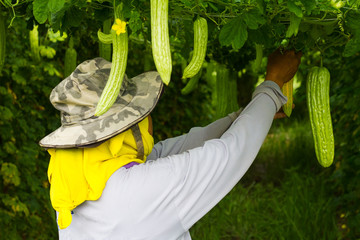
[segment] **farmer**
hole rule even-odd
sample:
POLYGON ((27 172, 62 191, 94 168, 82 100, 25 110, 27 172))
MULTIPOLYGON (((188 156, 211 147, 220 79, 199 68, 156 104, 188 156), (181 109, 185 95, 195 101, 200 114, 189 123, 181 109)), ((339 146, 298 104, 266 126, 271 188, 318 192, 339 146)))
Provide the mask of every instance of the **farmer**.
POLYGON ((130 79, 124 78, 120 95, 108 112, 98 117, 94 117, 95 108, 110 72, 111 64, 100 58, 82 62, 71 75, 53 89, 50 99, 55 108, 61 111, 61 127, 41 140, 40 145, 48 150, 51 156, 48 172, 48 177, 51 184, 50 195, 52 205, 56 211, 60 239, 87 239, 160 240, 191 239, 189 229, 218 203, 239 181, 253 162, 269 130, 276 113, 287 100, 280 91, 281 86, 294 76, 300 63, 301 53, 275 51, 268 59, 266 81, 259 85, 254 92, 252 100, 242 112, 233 113, 206 126, 193 128, 187 134, 159 142, 154 146, 150 114, 159 100, 163 86, 160 78, 157 72, 147 72, 130 79))

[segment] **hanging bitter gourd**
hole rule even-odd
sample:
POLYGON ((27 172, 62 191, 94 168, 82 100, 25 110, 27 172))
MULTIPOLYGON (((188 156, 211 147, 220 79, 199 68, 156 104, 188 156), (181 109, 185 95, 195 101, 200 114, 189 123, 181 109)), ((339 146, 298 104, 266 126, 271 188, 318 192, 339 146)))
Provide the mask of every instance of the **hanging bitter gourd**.
POLYGON ((112 64, 109 77, 106 84, 96 108, 95 112, 95 116, 99 116, 103 114, 108 111, 115 101, 119 93, 125 73, 127 63, 128 49, 128 35, 126 29, 126 22, 122 20, 122 16, 118 16, 119 18, 115 15, 116 18, 110 34, 105 34, 98 30, 98 37, 101 42, 109 44, 112 43, 113 45, 112 58, 112 64))
POLYGON ((257 44, 257 43, 255 44, 256 56, 253 67, 253 71, 256 73, 260 70, 262 62, 263 56, 263 46, 261 44, 257 44))
MULTIPOLYGON (((107 60, 107 61, 111 61, 111 44, 104 43, 100 41, 99 42, 99 56, 107 60)), ((110 33, 111 27, 111 17, 103 22, 103 33, 108 34, 110 33)))
POLYGON ((216 118, 221 118, 234 111, 237 111, 239 107, 237 100, 237 72, 233 72, 224 65, 216 65, 216 97, 217 101, 216 110, 216 118))
POLYGON ((192 57, 189 64, 188 64, 184 70, 183 74, 183 78, 190 78, 196 75, 200 70, 205 59, 207 47, 208 35, 208 27, 206 19, 202 18, 203 17, 199 17, 195 20, 194 25, 194 48, 192 57))
POLYGON ((216 79, 217 71, 216 73, 217 64, 215 61, 211 60, 206 65, 206 71, 205 78, 207 83, 211 90, 211 105, 215 108, 216 108, 217 98, 216 83, 216 79))
POLYGON ((293 97, 293 86, 294 78, 291 79, 291 80, 283 84, 282 91, 282 93, 286 96, 288 100, 287 101, 282 107, 283 110, 286 115, 286 116, 290 117, 291 113, 292 113, 293 97))
POLYGON ((194 76, 189 79, 185 87, 181 90, 181 94, 186 95, 190 94, 197 86, 202 73, 201 68, 200 71, 194 76))
POLYGON ((68 77, 75 69, 77 65, 77 53, 73 46, 73 38, 71 37, 69 41, 69 46, 66 50, 65 54, 64 69, 64 77, 68 77))
POLYGON ((0 9, 0 72, 1 72, 5 62, 5 54, 6 36, 5 23, 5 19, 0 9))
POLYGON ((32 56, 35 61, 39 61, 40 59, 39 39, 38 34, 38 25, 34 25, 32 30, 29 31, 29 33, 30 47, 32 56))
POLYGON ((168 24, 168 0, 150 0, 151 18, 151 42, 154 61, 157 70, 163 82, 167 85, 169 84, 171 77, 172 67, 172 63, 170 46, 168 24))
POLYGON ((330 101, 329 97, 330 83, 330 74, 326 67, 313 67, 310 71, 307 78, 307 101, 310 119, 314 141, 316 156, 319 162, 323 167, 327 167, 331 165, 333 161, 334 155, 334 139, 333 132, 330 109, 330 101))

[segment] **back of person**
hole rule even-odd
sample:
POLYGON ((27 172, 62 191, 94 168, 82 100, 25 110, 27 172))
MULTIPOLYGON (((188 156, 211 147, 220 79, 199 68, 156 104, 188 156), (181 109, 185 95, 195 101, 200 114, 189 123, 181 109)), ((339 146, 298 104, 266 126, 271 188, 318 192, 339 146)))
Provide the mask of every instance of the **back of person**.
POLYGON ((84 62, 66 79, 54 89, 51 98, 54 106, 60 110, 62 115, 62 127, 40 140, 40 145, 48 149, 51 156, 49 168, 50 194, 53 206, 57 213, 60 239, 77 239, 176 240, 191 240, 189 229, 229 193, 246 172, 253 162, 271 126, 273 120, 282 105, 287 101, 280 89, 283 83, 290 80, 296 72, 300 62, 301 54, 288 51, 281 55, 278 51, 269 56, 267 79, 254 90, 252 101, 243 110, 233 113, 206 126, 193 128, 187 134, 162 141, 154 145, 151 134, 149 115, 159 100, 163 86, 158 74, 154 72, 142 74, 130 80, 124 80, 123 90, 110 112, 102 117, 93 117, 97 101, 108 75, 111 64, 100 58, 84 62), (87 97, 87 91, 92 91, 91 97, 87 97))

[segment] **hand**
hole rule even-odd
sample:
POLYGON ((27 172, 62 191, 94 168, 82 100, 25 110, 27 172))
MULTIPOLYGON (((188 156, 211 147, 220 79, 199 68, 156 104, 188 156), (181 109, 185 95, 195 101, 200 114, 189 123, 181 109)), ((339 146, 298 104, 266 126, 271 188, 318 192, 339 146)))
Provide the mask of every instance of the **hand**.
MULTIPOLYGON (((287 117, 288 116, 284 113, 282 108, 275 114, 274 119, 279 119, 287 117)), ((292 107, 293 110, 295 108, 295 104, 293 104, 292 107)))
POLYGON ((301 61, 302 52, 295 53, 295 50, 287 50, 282 53, 279 48, 276 51, 269 55, 268 60, 267 69, 267 73, 265 79, 273 81, 278 84, 281 89, 283 84, 288 81, 292 79, 297 71, 301 61))

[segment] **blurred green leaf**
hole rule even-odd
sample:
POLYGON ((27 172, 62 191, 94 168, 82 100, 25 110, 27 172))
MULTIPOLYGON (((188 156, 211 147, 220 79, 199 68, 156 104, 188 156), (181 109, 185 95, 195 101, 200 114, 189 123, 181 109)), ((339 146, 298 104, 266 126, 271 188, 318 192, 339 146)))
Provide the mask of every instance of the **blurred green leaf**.
POLYGON ((18 170, 16 164, 6 162, 1 164, 1 168, 0 173, 1 174, 5 185, 13 184, 15 186, 19 186, 21 181, 20 180, 20 174, 18 170))
POLYGON ((266 21, 262 14, 261 14, 259 10, 255 9, 253 9, 249 11, 244 13, 243 18, 246 24, 249 29, 257 29, 259 26, 260 25, 264 24, 266 21))
POLYGON ((301 6, 298 6, 295 1, 296 0, 288 0, 287 5, 289 9, 289 11, 294 13, 294 14, 300 18, 304 17, 303 16, 303 15, 302 11, 301 6))
POLYGON ((301 23, 301 18, 296 16, 296 15, 292 13, 290 16, 290 24, 286 33, 286 37, 289 38, 293 36, 296 36, 298 32, 300 23, 301 23))
POLYGON ((48 8, 51 13, 54 13, 60 11, 63 7, 65 3, 65 0, 48 0, 48 8))
POLYGON ((14 115, 13 114, 12 112, 8 107, 4 106, 0 106, 0 112, 1 120, 8 121, 12 119, 14 115))
POLYGON ((133 32, 135 33, 139 31, 142 27, 142 22, 140 17, 140 13, 137 11, 133 10, 132 12, 131 10, 131 14, 129 22, 129 26, 132 31, 133 32))
POLYGON ((18 198, 19 197, 15 197, 5 196, 2 200, 2 201, 5 205, 6 206, 11 208, 14 213, 24 213, 25 216, 29 216, 29 211, 26 205, 27 204, 22 203, 18 198))
POLYGON ((352 56, 358 52, 360 51, 360 39, 356 38, 353 38, 349 40, 345 46, 343 53, 344 58, 345 57, 349 57, 352 56))
POLYGON ((231 45, 233 49, 237 50, 241 48, 242 48, 246 41, 248 36, 246 24, 243 21, 241 16, 238 16, 222 27, 222 28, 219 35, 219 40, 222 46, 229 46, 231 45))
POLYGON ((34 0, 33 3, 33 14, 36 20, 41 24, 45 23, 48 18, 49 11, 48 6, 48 4, 49 0, 34 0))

